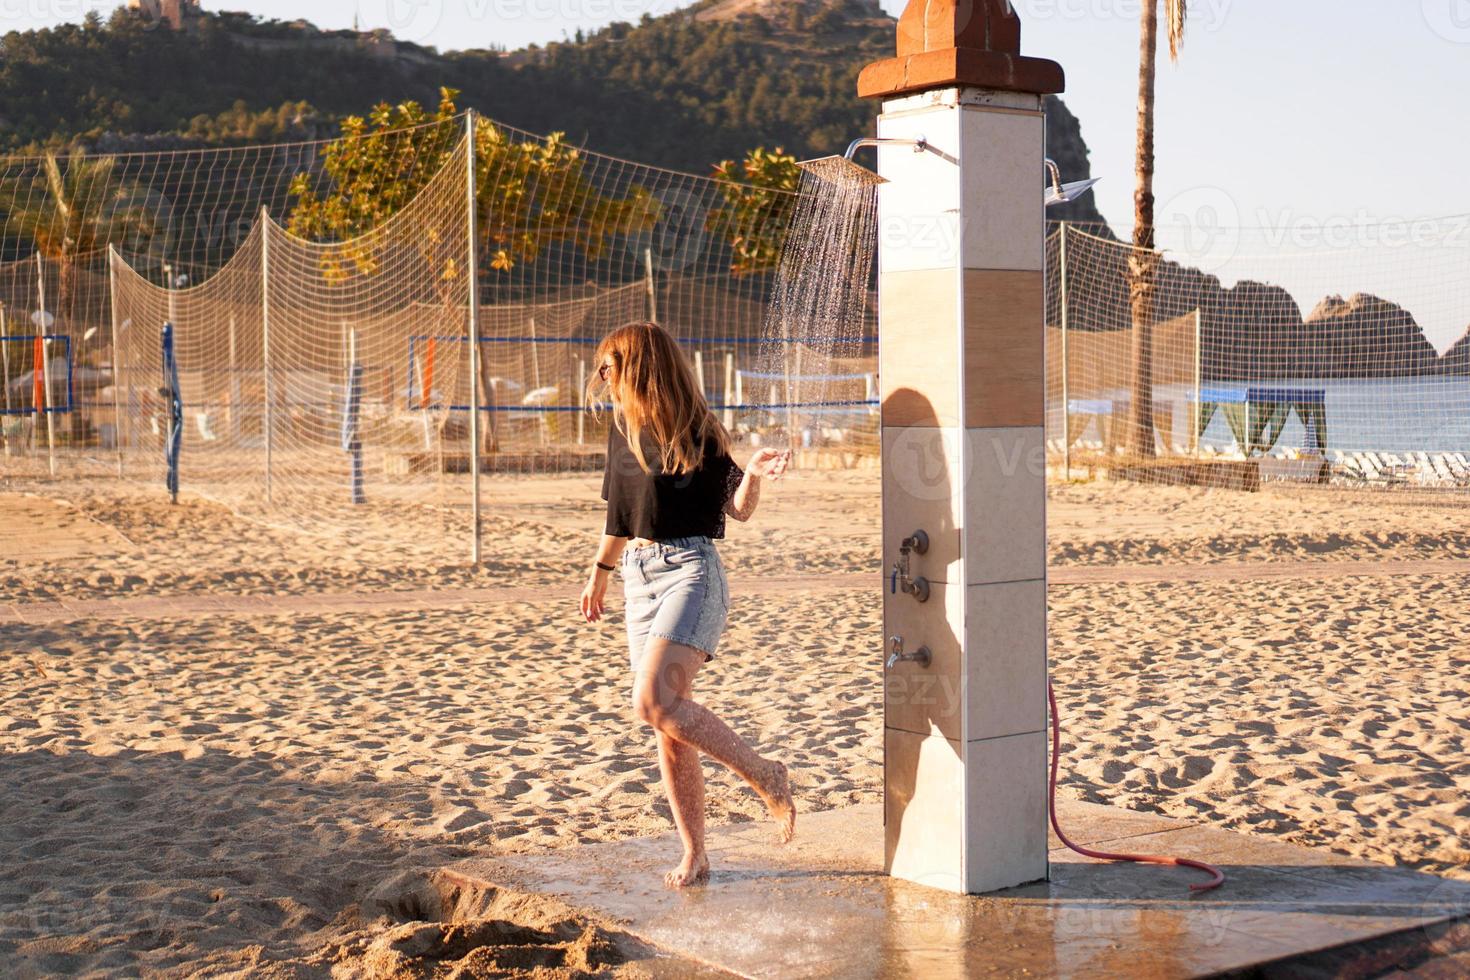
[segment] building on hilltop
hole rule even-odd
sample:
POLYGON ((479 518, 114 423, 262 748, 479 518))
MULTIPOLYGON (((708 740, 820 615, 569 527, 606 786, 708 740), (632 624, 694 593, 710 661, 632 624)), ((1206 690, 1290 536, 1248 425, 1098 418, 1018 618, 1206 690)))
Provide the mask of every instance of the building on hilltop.
POLYGON ((129 0, 128 8, 153 21, 167 23, 174 31, 182 30, 203 13, 201 0, 129 0))

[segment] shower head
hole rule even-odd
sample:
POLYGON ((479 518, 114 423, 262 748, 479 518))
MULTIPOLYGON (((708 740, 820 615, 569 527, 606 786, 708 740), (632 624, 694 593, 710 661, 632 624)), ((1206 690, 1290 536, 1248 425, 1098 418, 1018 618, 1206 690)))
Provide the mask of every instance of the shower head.
POLYGON ((845 157, 833 155, 797 163, 799 168, 816 178, 829 183, 841 185, 876 186, 887 182, 885 178, 845 157))
POLYGON ((1048 158, 1045 163, 1051 183, 1045 194, 1044 203, 1047 208, 1077 200, 1097 183, 1100 178, 1093 178, 1063 184, 1060 179, 1060 169, 1054 161, 1048 158))
POLYGON ((850 144, 843 156, 831 156, 797 163, 800 168, 818 178, 833 183, 875 186, 887 183, 887 179, 867 168, 853 162, 853 158, 859 149, 870 146, 901 145, 911 146, 916 153, 932 150, 926 139, 921 136, 915 139, 878 137, 856 139, 850 144))

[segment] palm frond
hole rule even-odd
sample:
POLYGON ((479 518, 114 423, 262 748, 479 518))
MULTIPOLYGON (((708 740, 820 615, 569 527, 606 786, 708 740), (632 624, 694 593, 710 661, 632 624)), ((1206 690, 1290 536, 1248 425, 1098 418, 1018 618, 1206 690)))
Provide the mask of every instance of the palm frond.
POLYGON ((56 154, 48 153, 45 158, 44 167, 44 175, 53 206, 63 222, 69 220, 71 215, 71 207, 67 176, 71 173, 69 160, 68 175, 62 175, 56 154))
POLYGON ((1187 17, 1187 0, 1165 0, 1166 26, 1168 37, 1171 61, 1177 61, 1184 42, 1185 28, 1187 17))

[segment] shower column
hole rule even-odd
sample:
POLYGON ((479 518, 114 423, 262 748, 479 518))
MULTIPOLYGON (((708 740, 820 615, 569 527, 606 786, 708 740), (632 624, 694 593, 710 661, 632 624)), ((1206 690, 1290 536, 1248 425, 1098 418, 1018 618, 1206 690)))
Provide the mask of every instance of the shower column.
POLYGON ((883 100, 878 137, 926 141, 926 149, 899 142, 880 146, 879 286, 883 484, 886 870, 897 877, 974 895, 1047 877, 1045 458, 1044 453, 1044 119, 1041 96, 1063 90, 1063 70, 1051 61, 1020 57, 1020 22, 1006 0, 912 0, 899 21, 897 57, 869 65, 859 77, 860 95, 883 100))

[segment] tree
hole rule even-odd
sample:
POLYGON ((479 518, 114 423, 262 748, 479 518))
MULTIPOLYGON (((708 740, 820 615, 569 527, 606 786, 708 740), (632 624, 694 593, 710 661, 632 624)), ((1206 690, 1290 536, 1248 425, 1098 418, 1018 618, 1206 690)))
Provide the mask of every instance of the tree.
POLYGON ((707 220, 708 230, 725 237, 733 253, 731 272, 738 276, 774 270, 778 266, 802 173, 796 158, 778 147, 772 152, 762 147, 749 152, 741 163, 726 159, 713 167, 713 176, 724 183, 721 188, 725 205, 711 211, 707 220))
MULTIPOLYGON (((300 236, 335 243, 321 253, 321 273, 329 281, 376 275, 385 222, 408 206, 450 164, 466 133, 454 101, 459 93, 446 87, 432 115, 415 102, 377 106, 367 120, 353 116, 343 122, 341 137, 324 147, 321 160, 328 187, 318 191, 316 174, 298 173, 289 191, 298 199, 289 220, 289 230, 300 236)), ((488 120, 477 118, 474 137, 478 258, 494 273, 508 273, 520 263, 531 263, 553 242, 574 246, 590 259, 599 257, 611 236, 651 230, 662 208, 646 189, 634 186, 621 199, 602 196, 584 174, 584 156, 558 132, 543 140, 517 140, 488 120)), ((465 241, 430 225, 412 238, 440 302, 448 306, 463 302, 465 241)), ((488 363, 482 359, 479 384, 483 404, 492 406, 494 391, 486 376, 488 363)), ((484 435, 488 452, 499 448, 494 412, 484 435)))
MULTIPOLYGON (((432 115, 415 102, 377 106, 367 119, 351 116, 341 124, 341 136, 322 150, 322 167, 328 187, 319 192, 314 173, 298 173, 289 190, 297 200, 289 219, 289 230, 302 237, 339 243, 323 254, 322 271, 327 279, 373 273, 372 238, 387 220, 410 203, 447 165, 465 133, 455 102, 459 92, 445 88, 432 115)), ((489 120, 476 120, 477 215, 483 260, 491 270, 508 272, 519 263, 532 262, 552 242, 572 243, 593 260, 601 254, 610 236, 648 230, 656 223, 661 209, 646 189, 634 186, 624 198, 603 197, 585 177, 582 151, 566 143, 564 134, 554 133, 543 141, 514 139, 489 120)), ((434 236, 425 236, 418 247, 443 281, 456 280, 462 253, 434 236)))
MULTIPOLYGON (((1132 400, 1131 449, 1141 457, 1155 456, 1152 386, 1152 337, 1157 283, 1158 255, 1155 248, 1153 177, 1154 173, 1154 131, 1158 18, 1158 0, 1146 0, 1142 8, 1136 163, 1135 217, 1132 252, 1129 259, 1131 312, 1133 328, 1135 375, 1132 400)), ((1163 0, 1171 60, 1176 62, 1183 44, 1188 0, 1163 0)))
POLYGON ((54 152, 45 155, 38 171, 0 180, 0 212, 5 213, 4 226, 8 234, 32 242, 36 251, 58 268, 53 312, 59 320, 69 322, 72 313, 75 273, 82 258, 126 237, 127 233, 147 224, 147 214, 134 203, 125 185, 115 176, 116 157, 89 157, 74 151, 63 164, 54 152))

